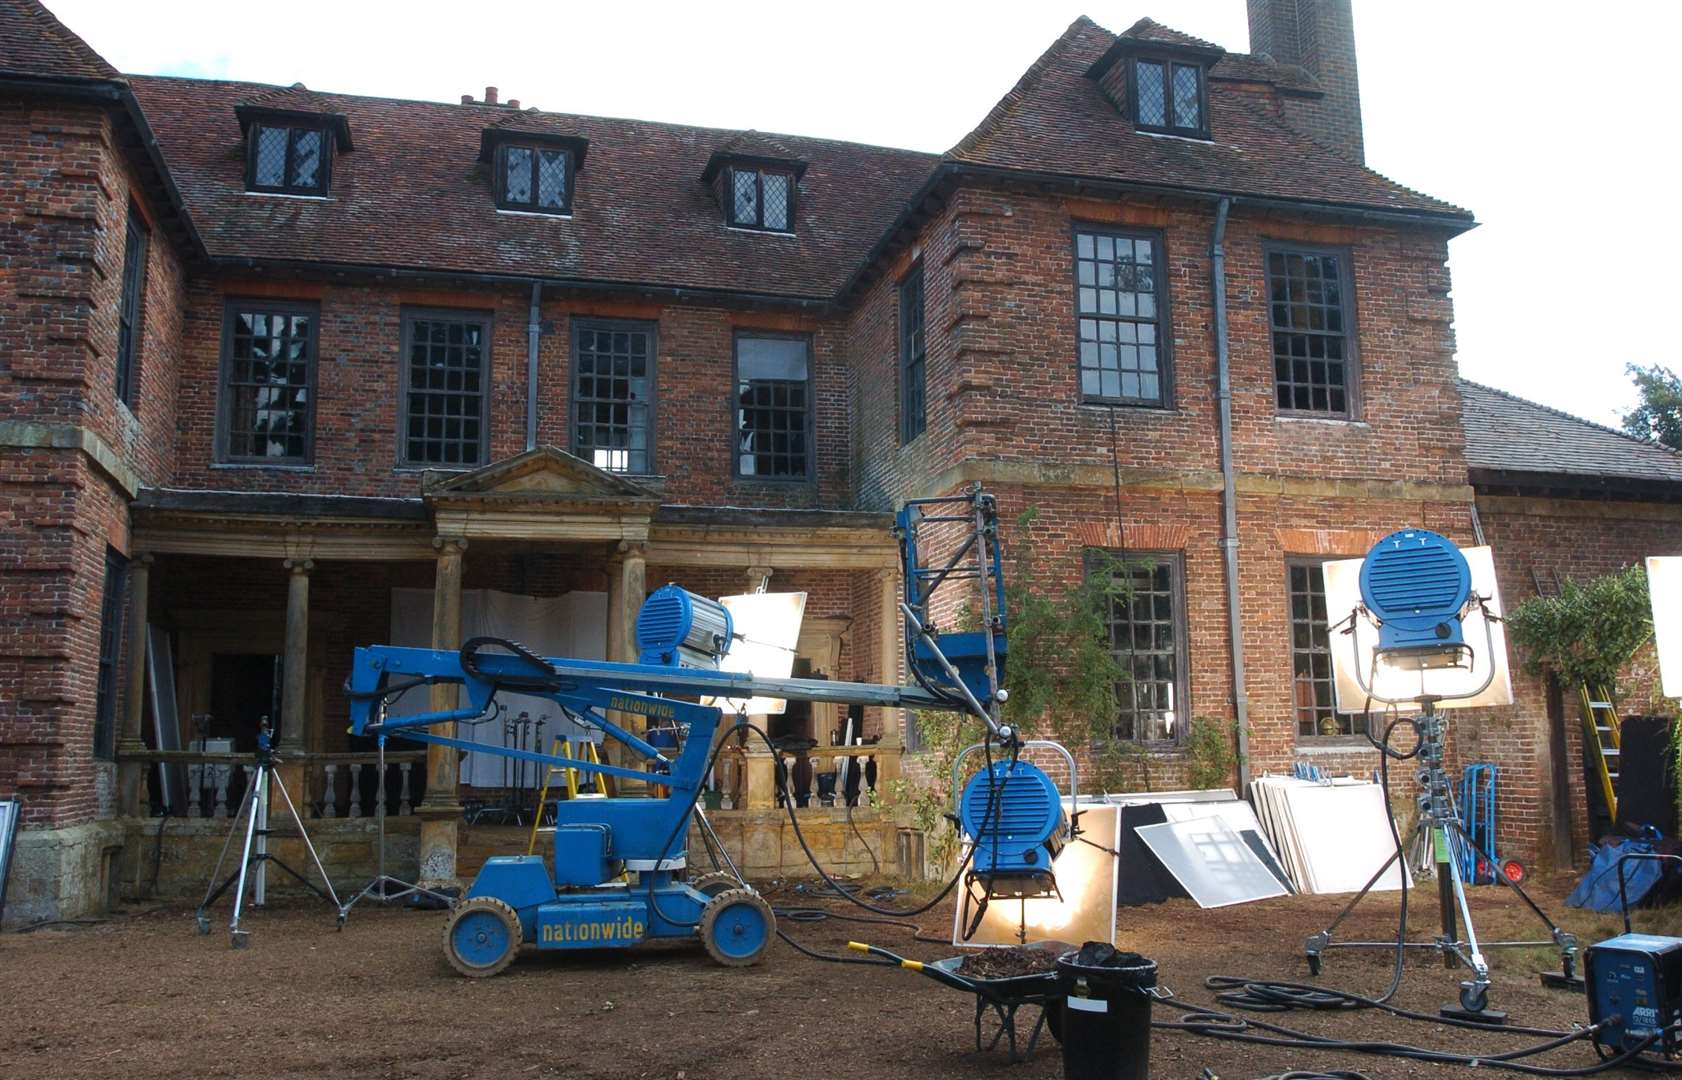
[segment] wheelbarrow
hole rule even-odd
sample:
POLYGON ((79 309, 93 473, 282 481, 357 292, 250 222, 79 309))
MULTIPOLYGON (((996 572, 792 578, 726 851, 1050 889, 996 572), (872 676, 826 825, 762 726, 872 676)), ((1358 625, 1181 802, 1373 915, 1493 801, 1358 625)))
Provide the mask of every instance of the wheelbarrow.
MULTIPOLYGON (((1008 1040, 1009 1060, 1013 1065, 1033 1055, 1041 1030, 1049 1029, 1053 1037, 1061 1042, 1061 1002, 1063 998, 1056 969, 1011 977, 981 978, 959 974, 958 969, 966 957, 956 956, 929 962, 911 960, 876 946, 850 941, 847 948, 885 959, 907 970, 919 973, 949 987, 975 995, 974 1030, 977 1051, 991 1051, 1003 1040, 1008 1040), (1025 1006, 1039 1006, 1040 1012, 1024 1043, 1019 1045, 1016 1020, 1018 1011, 1025 1006), (999 1023, 990 1038, 984 1041, 984 1020, 990 1016, 999 1023)), ((1025 947, 1047 951, 1054 958, 1072 950, 1075 946, 1059 941, 1028 942, 1025 947)))

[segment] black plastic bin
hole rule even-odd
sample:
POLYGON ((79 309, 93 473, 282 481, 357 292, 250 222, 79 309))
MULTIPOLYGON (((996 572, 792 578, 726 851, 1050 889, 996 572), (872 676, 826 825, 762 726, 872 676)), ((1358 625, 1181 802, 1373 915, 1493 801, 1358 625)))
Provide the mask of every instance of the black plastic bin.
POLYGON ((1059 990, 1066 995, 1062 1008, 1061 1035, 1065 1080, 1148 1080, 1152 994, 1157 984, 1157 963, 1133 953, 1122 953, 1100 943, 1089 943, 1079 951, 1062 954, 1057 963, 1059 990))

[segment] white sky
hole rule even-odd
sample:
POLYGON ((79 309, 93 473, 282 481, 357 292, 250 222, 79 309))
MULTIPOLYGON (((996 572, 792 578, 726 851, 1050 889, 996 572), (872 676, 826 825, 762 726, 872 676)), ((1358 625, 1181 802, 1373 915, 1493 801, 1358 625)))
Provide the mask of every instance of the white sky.
MULTIPOLYGON (((313 89, 448 101, 495 84, 502 94, 545 109, 820 136, 938 151, 956 143, 1078 14, 1118 32, 1143 15, 1238 51, 1248 50, 1243 0, 1060 0, 1037 3, 798 2, 485 4, 293 0, 283 5, 207 0, 46 0, 56 15, 122 71, 308 84, 313 89)), ((1680 230, 1665 179, 1675 162, 1676 100, 1668 46, 1682 37, 1682 5, 1663 0, 1603 0, 1591 8, 1549 0, 1355 0, 1355 14, 1368 163, 1404 184, 1474 210, 1482 225, 1450 246, 1460 365, 1464 375, 1609 424, 1634 401, 1625 362, 1679 364, 1673 337, 1661 337, 1657 314, 1678 300, 1669 290, 1680 230), (1579 286, 1565 293, 1558 281, 1566 272, 1579 286)))

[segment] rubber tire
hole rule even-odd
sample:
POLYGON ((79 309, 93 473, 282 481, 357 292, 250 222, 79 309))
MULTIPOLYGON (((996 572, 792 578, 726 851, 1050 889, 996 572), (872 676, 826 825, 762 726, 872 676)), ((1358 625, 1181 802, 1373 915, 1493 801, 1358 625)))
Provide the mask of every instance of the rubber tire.
POLYGON ((1460 993, 1460 1002, 1462 1009, 1472 1013, 1479 1013, 1484 1011, 1488 1004, 1488 988, 1467 987, 1462 989, 1460 993))
POLYGON ((1041 1007, 1045 1012, 1046 1026, 1058 1044, 1062 1045, 1062 1023, 1064 1006, 1062 1001, 1055 1001, 1041 1007))
POLYGON ((719 965, 729 967, 746 967, 756 965, 767 951, 776 934, 775 915, 765 900, 756 893, 744 888, 735 888, 713 896, 703 911, 698 929, 698 933, 709 956, 719 965), (747 955, 733 955, 719 948, 715 927, 718 920, 727 909, 744 904, 754 907, 762 918, 765 928, 763 939, 756 950, 747 955))
POLYGON ((1498 871, 1508 882, 1516 885, 1521 884, 1525 881, 1528 875, 1527 871, 1523 864, 1516 859, 1504 859, 1499 863, 1498 871))
POLYGON ((517 955, 523 942, 523 933, 520 920, 514 909, 502 901, 491 897, 474 897, 460 902, 454 907, 445 923, 443 939, 445 956, 451 965, 459 974, 472 978, 484 978, 496 975, 505 970, 517 955), (471 964, 458 955, 454 946, 454 932, 458 923, 469 914, 489 912, 500 918, 508 932, 510 946, 492 964, 481 966, 471 964))
POLYGON ((1322 960, 1319 955, 1309 954, 1306 957, 1307 965, 1311 976, 1317 976, 1321 974, 1322 960))
POLYGON ((743 884, 738 878, 726 871, 713 871, 687 883, 690 887, 702 893, 710 899, 726 891, 743 888, 743 884))

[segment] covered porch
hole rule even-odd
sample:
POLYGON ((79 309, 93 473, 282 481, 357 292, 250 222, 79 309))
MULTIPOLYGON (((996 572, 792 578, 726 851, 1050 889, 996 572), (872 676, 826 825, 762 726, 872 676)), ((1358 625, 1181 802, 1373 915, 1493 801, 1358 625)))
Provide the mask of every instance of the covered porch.
MULTIPOLYGON (((472 472, 425 475, 418 498, 333 498, 224 491, 146 491, 133 507, 135 537, 125 661, 127 690, 119 749, 121 813, 146 849, 167 806, 170 847, 158 840, 159 862, 201 885, 196 849, 217 838, 239 806, 259 726, 266 717, 278 733, 283 780, 320 846, 337 853, 347 876, 374 861, 370 821, 382 790, 373 741, 349 735, 344 685, 355 646, 385 642, 455 649, 468 633, 497 633, 559 655, 635 660, 635 616, 650 587, 672 581, 711 597, 767 589, 808 593, 796 671, 833 679, 898 680, 897 555, 885 515, 809 510, 747 510, 662 504, 659 486, 611 474, 558 449, 542 447, 472 472)), ((503 758, 436 747, 412 749, 395 740, 388 747, 383 785, 393 870, 442 885, 475 868, 460 862, 462 827, 525 824, 537 809, 538 769, 515 772, 503 758)), ((809 738, 815 747, 787 759, 818 833, 828 812, 809 774, 823 771, 848 729, 871 744, 860 749, 859 812, 900 771, 901 719, 890 711, 795 705, 783 716, 762 719, 775 733, 809 738)), ((777 801, 773 755, 752 746, 722 759, 708 799, 734 856, 761 865, 767 850, 785 850, 805 863, 794 843, 766 845, 763 830, 788 826, 777 801)), ((551 747, 562 719, 511 701, 503 713, 459 732, 473 741, 551 747)), ((434 688, 415 708, 453 708, 454 689, 434 688)), ((894 826, 885 817, 872 848, 895 848, 894 826)), ((127 860, 137 882, 143 860, 127 860)))

